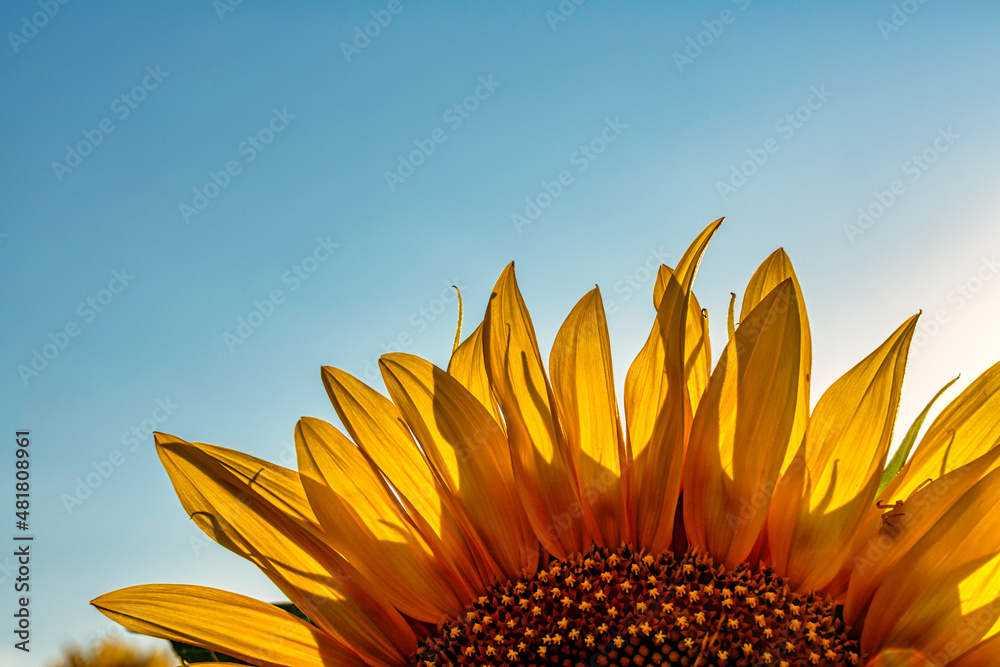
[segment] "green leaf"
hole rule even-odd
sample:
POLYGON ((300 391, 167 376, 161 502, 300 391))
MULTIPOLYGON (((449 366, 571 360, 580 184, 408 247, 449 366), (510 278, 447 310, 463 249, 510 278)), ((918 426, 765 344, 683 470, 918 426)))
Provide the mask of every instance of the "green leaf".
POLYGON ((884 471, 878 490, 879 494, 884 490, 901 469, 908 459, 925 418, 936 401, 960 377, 956 377, 938 391, 915 420, 906 434, 900 446, 884 471))
MULTIPOLYGON (((184 664, 208 662, 221 662, 247 665, 252 664, 242 660, 206 649, 174 641, 170 641, 172 648, 184 664)), ((308 618, 294 605, 289 603, 274 603, 274 605, 288 612, 305 621, 310 622, 308 618)))

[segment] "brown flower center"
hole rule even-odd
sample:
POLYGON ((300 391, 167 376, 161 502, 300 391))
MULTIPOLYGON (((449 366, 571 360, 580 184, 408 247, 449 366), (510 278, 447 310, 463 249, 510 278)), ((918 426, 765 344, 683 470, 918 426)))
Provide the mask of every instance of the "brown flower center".
POLYGON ((766 665, 789 667, 800 665, 855 665, 862 662, 858 642, 849 638, 843 622, 836 617, 834 605, 814 594, 804 595, 791 592, 786 582, 765 567, 754 572, 744 565, 729 573, 703 555, 688 551, 680 560, 669 550, 656 556, 636 553, 625 545, 614 552, 602 549, 550 563, 533 577, 494 586, 459 618, 444 625, 440 633, 423 641, 412 662, 420 667, 445 667, 449 665, 546 665, 598 667, 645 665, 719 666, 766 665))

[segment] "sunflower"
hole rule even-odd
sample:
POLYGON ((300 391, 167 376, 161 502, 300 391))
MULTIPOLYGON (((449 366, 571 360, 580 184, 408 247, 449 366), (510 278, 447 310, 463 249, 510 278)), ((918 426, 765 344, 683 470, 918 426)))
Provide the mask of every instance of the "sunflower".
POLYGON ((600 292, 596 287, 577 303, 556 335, 546 370, 511 263, 498 279, 481 325, 453 351, 447 371, 413 355, 390 353, 379 360, 389 399, 340 369, 323 367, 322 380, 347 434, 320 419, 302 418, 295 429, 298 472, 228 449, 156 434, 156 448, 188 515, 214 540, 257 565, 309 620, 238 594, 198 586, 146 584, 109 593, 92 601, 104 614, 136 632, 199 646, 263 666, 620 665, 837 665, 981 667, 1000 663, 1000 363, 990 368, 937 416, 909 457, 927 408, 888 460, 907 356, 918 316, 906 320, 882 345, 839 378, 810 409, 811 338, 805 306, 791 262, 781 249, 766 259, 749 281, 735 327, 735 294, 729 308, 727 344, 713 370, 706 317, 692 291, 693 275, 720 219, 701 232, 674 268, 661 266, 654 289, 655 324, 625 378, 622 423, 612 368, 608 330, 600 292))

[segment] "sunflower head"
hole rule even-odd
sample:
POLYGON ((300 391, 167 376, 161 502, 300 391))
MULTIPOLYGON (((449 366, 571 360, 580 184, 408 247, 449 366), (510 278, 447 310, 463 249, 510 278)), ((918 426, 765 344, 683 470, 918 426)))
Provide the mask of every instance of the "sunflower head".
POLYGON ((735 295, 730 305, 727 341, 714 363, 706 316, 692 290, 696 270, 720 219, 697 236, 675 267, 660 266, 653 294, 654 322, 646 342, 626 373, 621 404, 616 393, 610 339, 599 288, 584 295, 560 327, 547 361, 543 358, 511 264, 500 274, 479 327, 456 345, 446 370, 410 354, 387 354, 380 360, 385 396, 342 370, 324 366, 321 378, 343 429, 317 418, 303 418, 295 428, 297 472, 230 450, 157 433, 157 450, 187 513, 212 539, 259 566, 305 617, 235 594, 196 586, 146 585, 108 593, 92 603, 131 630, 199 646, 264 666, 617 665, 833 665, 977 667, 1000 664, 1000 364, 991 367, 940 413, 917 443, 927 406, 890 462, 889 453, 916 314, 812 401, 810 386, 812 347, 805 302, 790 259, 779 249, 751 276, 736 318, 735 295))

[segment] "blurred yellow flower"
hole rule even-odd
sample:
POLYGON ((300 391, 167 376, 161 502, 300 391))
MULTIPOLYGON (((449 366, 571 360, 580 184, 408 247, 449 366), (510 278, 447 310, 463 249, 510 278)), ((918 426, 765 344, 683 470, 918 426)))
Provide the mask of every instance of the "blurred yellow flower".
POLYGON ((50 666, 52 667, 173 667, 179 664, 179 660, 166 650, 157 650, 144 652, 116 641, 106 641, 95 644, 88 650, 75 647, 64 650, 64 656, 50 666))

